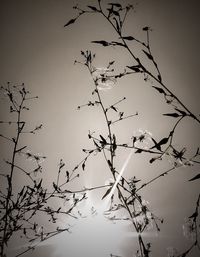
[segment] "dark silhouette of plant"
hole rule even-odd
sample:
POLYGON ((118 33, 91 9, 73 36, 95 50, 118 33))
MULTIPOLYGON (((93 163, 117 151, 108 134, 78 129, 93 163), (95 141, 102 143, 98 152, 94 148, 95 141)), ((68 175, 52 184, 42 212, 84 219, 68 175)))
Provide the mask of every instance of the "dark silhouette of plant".
MULTIPOLYGON (((93 100, 89 100, 86 104, 78 106, 78 110, 86 106, 100 108, 104 116, 105 124, 107 131, 106 135, 96 135, 95 132, 87 134, 93 144, 93 148, 88 150, 84 149, 85 153, 102 153, 107 164, 109 170, 113 177, 113 181, 101 199, 110 198, 110 208, 105 212, 105 216, 112 220, 120 220, 124 218, 117 216, 116 211, 125 211, 128 215, 126 219, 130 221, 138 235, 138 249, 135 256, 145 257, 149 257, 151 252, 151 243, 144 240, 143 234, 153 222, 158 231, 160 230, 159 223, 163 223, 163 219, 158 218, 150 209, 143 199, 140 193, 143 188, 180 167, 186 166, 191 167, 200 163, 199 158, 200 154, 199 149, 194 149, 194 153, 190 156, 186 155, 187 149, 183 142, 182 148, 176 148, 175 139, 177 128, 181 125, 182 121, 188 118, 193 122, 200 124, 200 120, 172 91, 164 82, 159 67, 151 49, 150 38, 151 28, 147 26, 142 29, 146 36, 145 42, 130 35, 124 34, 124 26, 128 13, 134 8, 131 4, 124 7, 119 3, 114 2, 108 3, 106 7, 98 0, 95 6, 88 5, 86 8, 80 8, 77 4, 74 8, 79 14, 64 25, 64 28, 74 23, 83 15, 94 14, 102 16, 113 29, 116 33, 118 40, 109 42, 103 39, 92 41, 92 43, 106 47, 115 46, 126 50, 131 57, 133 62, 131 65, 127 65, 121 73, 115 73, 115 61, 110 61, 105 69, 96 68, 94 64, 95 55, 88 50, 80 52, 83 60, 74 62, 84 65, 87 69, 93 81, 94 87, 92 94, 93 100), (167 135, 160 138, 155 138, 147 131, 141 132, 139 135, 131 137, 131 144, 124 143, 120 143, 120 140, 113 131, 113 124, 138 115, 138 113, 131 115, 125 115, 124 111, 120 111, 119 104, 127 98, 124 97, 109 105, 105 104, 100 90, 114 86, 117 80, 135 74, 139 74, 147 82, 154 82, 149 84, 164 100, 171 108, 172 112, 161 114, 169 118, 174 119, 173 125, 167 135), (163 160, 166 155, 172 159, 172 165, 170 169, 166 170, 142 185, 141 180, 135 177, 128 179, 124 177, 123 172, 117 169, 115 160, 118 156, 117 152, 119 148, 132 149, 132 153, 139 154, 145 153, 151 156, 148 163, 152 164, 154 161, 163 160), (132 42, 136 43, 140 48, 140 53, 149 61, 144 63, 138 54, 138 48, 134 49, 132 42), (149 144, 143 145, 148 140, 149 144)), ((188 219, 188 225, 190 232, 194 234, 193 244, 181 254, 169 253, 171 257, 186 257, 196 246, 200 251, 199 234, 199 196, 198 198, 195 211, 188 219)), ((196 180, 200 178, 199 174, 189 180, 191 181, 196 180)))
POLYGON ((0 256, 5 257, 10 240, 15 234, 23 238, 26 245, 17 252, 14 256, 19 256, 35 248, 39 244, 47 239, 65 231, 70 231, 70 225, 58 226, 56 221, 64 215, 75 219, 81 215, 76 208, 78 204, 86 198, 86 189, 78 191, 73 191, 69 190, 71 184, 79 177, 78 168, 86 162, 87 157, 83 160, 71 171, 67 169, 65 164, 62 159, 60 160, 56 177, 56 181, 52 183, 49 187, 44 186, 42 174, 42 167, 41 162, 47 158, 42 155, 32 153, 29 149, 28 145, 23 145, 22 138, 24 134, 35 134, 42 128, 42 124, 29 131, 29 126, 24 119, 24 112, 29 110, 28 103, 39 97, 31 97, 29 92, 26 88, 24 84, 20 85, 13 85, 7 82, 7 85, 1 87, 1 92, 8 101, 8 105, 10 113, 8 121, 0 121, 1 126, 13 127, 13 135, 11 136, 5 134, 0 134, 1 138, 9 143, 9 152, 11 155, 7 160, 3 160, 4 165, 0 174, 2 182, 0 192, 0 256), (32 160, 31 167, 26 165, 26 160, 32 160), (15 185, 16 178, 20 178, 20 185, 15 185), (45 221, 41 219, 43 216, 45 221))
MULTIPOLYGON (((65 231, 70 231, 70 225, 60 227, 56 224, 63 215, 72 218, 82 217, 81 212, 76 209, 77 205, 87 198, 87 191, 105 188, 106 190, 102 196, 102 200, 109 204, 103 215, 110 220, 126 220, 132 224, 133 228, 137 233, 138 245, 136 252, 136 257, 151 257, 151 243, 144 238, 144 232, 153 226, 159 231, 164 219, 156 216, 142 196, 142 190, 157 180, 183 166, 192 167, 200 163, 199 159, 200 153, 199 148, 194 150, 190 157, 185 146, 178 148, 175 143, 177 129, 186 118, 200 125, 200 120, 172 91, 164 82, 157 62, 151 50, 150 38, 151 28, 147 26, 142 29, 146 37, 144 41, 123 33, 128 13, 134 8, 131 4, 124 7, 119 3, 111 2, 104 8, 100 0, 96 0, 96 6, 88 6, 84 9, 75 5, 74 9, 78 12, 77 16, 66 23, 65 27, 73 24, 83 15, 91 14, 101 15, 116 32, 117 40, 109 42, 103 39, 92 41, 92 43, 105 47, 115 46, 125 50, 131 57, 133 63, 125 66, 122 72, 116 74, 115 61, 110 61, 106 67, 99 69, 94 64, 95 54, 88 50, 81 52, 82 60, 74 62, 85 66, 93 81, 92 99, 85 104, 77 106, 79 111, 84 107, 96 107, 100 109, 103 115, 107 132, 98 134, 94 132, 89 132, 88 137, 92 144, 90 149, 83 149, 85 156, 72 170, 67 169, 62 158, 59 163, 55 181, 48 188, 44 185, 41 162, 47 158, 42 155, 33 153, 28 149, 28 145, 24 145, 21 140, 24 134, 34 134, 42 128, 42 124, 30 130, 28 125, 24 118, 24 112, 29 111, 28 103, 38 97, 31 97, 24 84, 15 86, 10 83, 1 87, 1 91, 8 100, 10 115, 9 120, 0 121, 1 126, 13 127, 13 135, 9 136, 5 132, 0 134, 1 138, 9 143, 11 156, 4 160, 4 167, 0 173, 1 179, 4 183, 0 191, 0 256, 5 257, 10 241, 15 234, 21 236, 29 245, 14 255, 19 256, 33 249, 42 242, 65 231), (113 125, 130 118, 136 118, 140 113, 127 114, 120 108, 120 104, 125 101, 126 96, 110 104, 106 104, 101 90, 113 87, 118 80, 138 73, 147 82, 154 82, 149 84, 163 99, 171 108, 171 112, 162 114, 168 119, 174 120, 173 124, 167 134, 160 138, 153 136, 147 131, 142 131, 137 135, 130 135, 131 143, 121 142, 119 136, 114 133, 113 125), (85 170, 89 158, 99 154, 103 155, 112 179, 108 184, 89 188, 83 188, 73 191, 70 186, 79 176, 79 169, 85 170), (144 183, 137 177, 126 178, 123 173, 126 165, 132 154, 147 154, 150 165, 155 162, 164 160, 165 156, 171 159, 171 168, 163 171, 157 176, 144 183), (121 171, 117 166, 117 160, 120 149, 131 149, 130 154, 121 171), (149 61, 144 63, 138 54, 138 48, 134 49, 133 42, 140 46, 140 54, 149 61), (15 185, 15 178, 21 176, 24 185, 15 185), (25 159, 32 160, 33 166, 23 164, 25 159), (37 218, 41 213, 46 221, 37 218)), ((169 250, 170 257, 188 257, 194 248, 200 249, 199 236, 199 210, 200 194, 196 201, 195 209, 184 225, 184 234, 192 239, 192 244, 179 255, 173 249, 169 250)), ((200 178, 200 173, 189 179, 190 183, 200 178)), ((109 254, 113 257, 118 257, 118 255, 109 254)))

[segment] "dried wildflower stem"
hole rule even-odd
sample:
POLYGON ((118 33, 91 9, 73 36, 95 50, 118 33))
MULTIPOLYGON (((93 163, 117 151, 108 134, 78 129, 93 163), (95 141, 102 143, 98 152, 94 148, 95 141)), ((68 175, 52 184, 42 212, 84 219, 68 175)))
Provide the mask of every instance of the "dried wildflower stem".
MULTIPOLYGON (((122 176, 117 185, 118 199, 127 211, 138 235, 139 249, 136 253, 143 257, 148 257, 150 253, 150 243, 145 244, 142 237, 142 232, 147 228, 149 220, 147 214, 148 208, 143 204, 141 196, 137 193, 143 188, 180 167, 184 165, 191 166, 189 162, 199 164, 199 160, 197 159, 200 155, 198 149, 196 154, 189 159, 185 157, 186 147, 178 151, 174 145, 174 139, 177 128, 181 123, 184 118, 189 117, 200 123, 199 118, 191 112, 183 102, 164 84, 160 70, 151 50, 150 39, 150 33, 151 29, 148 26, 143 28, 146 34, 146 43, 140 40, 131 36, 123 36, 123 30, 127 15, 132 7, 129 5, 124 7, 119 3, 108 3, 107 8, 104 9, 101 4, 101 0, 97 0, 97 6, 87 6, 87 9, 82 9, 77 6, 74 8, 79 12, 77 17, 69 21, 65 26, 72 24, 83 14, 94 14, 101 15, 109 23, 116 33, 120 41, 114 41, 108 42, 104 40, 92 41, 92 43, 99 44, 104 47, 115 46, 124 48, 132 58, 134 66, 126 66, 132 72, 127 72, 126 69, 122 73, 114 75, 105 73, 101 74, 100 78, 95 78, 94 74, 96 70, 92 63, 94 56, 90 51, 81 52, 85 59, 85 63, 77 62, 86 65, 94 82, 95 88, 94 92, 97 96, 97 101, 89 103, 83 106, 93 106, 97 103, 101 106, 108 132, 106 140, 101 134, 99 138, 89 134, 89 138, 92 139, 96 149, 92 150, 98 152, 102 152, 115 181, 117 181, 116 174, 121 174, 116 171, 114 163, 115 152, 117 147, 124 148, 129 148, 135 150, 135 153, 146 153, 156 156, 149 161, 151 163, 158 160, 162 160, 165 155, 169 156, 173 159, 174 163, 173 167, 163 172, 137 188, 136 183, 140 180, 134 179, 130 182, 122 176), (118 111, 114 103, 106 108, 103 102, 98 88, 99 84, 99 79, 103 81, 120 78, 127 75, 138 73, 143 75, 145 81, 150 80, 159 86, 151 86, 163 96, 166 103, 170 105, 176 111, 173 113, 167 113, 162 115, 178 118, 167 136, 163 138, 159 141, 151 136, 150 138, 152 146, 144 148, 138 147, 137 142, 143 142, 145 135, 141 135, 140 137, 134 136, 132 145, 116 143, 116 138, 112 131, 111 125, 136 115, 123 116, 123 113, 118 111), (141 46, 141 50, 149 62, 150 67, 144 64, 127 42, 136 41, 141 46), (119 118, 113 121, 109 119, 108 111, 113 110, 119 114, 119 118), (143 225, 136 218, 141 215, 145 216, 145 221, 143 225), (137 213, 136 202, 141 207, 141 212, 137 213), (152 72, 152 68, 156 71, 152 72)), ((108 195, 111 191, 112 187, 115 183, 110 187, 106 192, 102 199, 108 195)), ((119 209, 112 206, 114 195, 111 198, 111 211, 119 209)), ((156 221, 156 217, 151 213, 157 229, 159 231, 158 225, 156 221)), ((182 257, 187 255, 193 247, 192 245, 191 249, 187 250, 182 257)), ((109 70, 113 62, 110 62, 107 68, 109 70)), ((198 175, 190 180, 199 179, 198 175)))
POLYGON ((106 15, 101 6, 100 1, 98 1, 99 5, 100 8, 98 13, 102 15, 108 21, 115 31, 119 36, 123 43, 123 47, 126 49, 136 62, 137 64, 141 69, 143 73, 147 74, 165 89, 172 98, 173 98, 188 112, 189 116, 196 120, 199 124, 200 123, 200 119, 190 111, 182 101, 162 82, 161 74, 157 64, 154 59, 150 49, 149 38, 149 31, 147 28, 147 42, 148 40, 147 46, 146 46, 149 52, 150 56, 152 56, 152 61, 158 73, 158 77, 153 74, 144 66, 143 65, 138 57, 132 52, 125 39, 123 38, 122 33, 122 28, 124 21, 122 24, 121 29, 117 28, 113 21, 106 15))
POLYGON ((18 144, 20 136, 24 126, 24 122, 21 127, 21 115, 22 109, 26 95, 26 90, 22 91, 21 101, 17 108, 17 106, 15 102, 11 96, 12 96, 10 91, 10 100, 13 105, 14 106, 17 113, 17 130, 15 138, 13 141, 14 141, 14 145, 12 155, 10 173, 7 177, 7 184, 8 184, 6 201, 5 212, 5 220, 4 224, 2 240, 0 253, 2 257, 4 254, 4 252, 5 244, 6 246, 8 241, 7 234, 8 219, 9 213, 9 205, 12 194, 13 174, 15 166, 15 161, 18 144))
POLYGON ((16 232, 19 232, 21 237, 22 237, 31 244, 16 255, 19 256, 26 253, 34 248, 43 241, 64 231, 69 231, 69 226, 64 224, 64 228, 57 227, 57 229, 52 231, 48 228, 43 228, 38 230, 39 225, 34 218, 38 215, 42 214, 47 216, 50 223, 55 223, 60 215, 65 215, 77 219, 77 214, 73 212, 74 210, 80 202, 86 199, 85 189, 79 190, 73 192, 67 189, 67 185, 80 176, 75 172, 78 170, 79 166, 84 164, 91 154, 90 152, 72 171, 66 171, 65 177, 63 174, 63 170, 65 166, 64 162, 61 159, 59 166, 56 182, 52 182, 52 190, 44 187, 42 178, 35 178, 42 170, 41 163, 46 157, 38 154, 34 154, 29 151, 25 151, 27 146, 20 146, 20 141, 22 134, 26 133, 33 134, 42 128, 42 124, 29 131, 24 131, 26 127, 26 122, 22 120, 22 112, 30 109, 25 104, 29 101, 38 97, 26 97, 29 93, 24 84, 17 87, 8 83, 6 87, 1 87, 1 89, 9 101, 10 107, 10 112, 15 114, 12 118, 16 121, 1 121, 0 124, 12 125, 16 127, 15 135, 10 137, 4 135, 0 135, 4 139, 10 143, 12 148, 10 160, 4 160, 8 168, 3 170, 0 176, 6 179, 5 187, 0 192, 0 208, 1 212, 0 223, 0 231, 1 235, 0 240, 0 256, 5 257, 7 250, 9 241, 16 232), (33 161, 37 168, 24 168, 18 162, 17 156, 26 158, 33 161), (29 180, 27 185, 19 185, 14 191, 13 187, 15 179, 15 175, 23 177, 26 176, 29 180), (52 204, 52 200, 56 199, 64 202, 69 201, 71 196, 72 202, 66 209, 61 201, 60 207, 56 207, 52 204), (79 191, 79 197, 76 195, 79 191), (62 185, 61 182, 61 175, 62 177, 62 185))

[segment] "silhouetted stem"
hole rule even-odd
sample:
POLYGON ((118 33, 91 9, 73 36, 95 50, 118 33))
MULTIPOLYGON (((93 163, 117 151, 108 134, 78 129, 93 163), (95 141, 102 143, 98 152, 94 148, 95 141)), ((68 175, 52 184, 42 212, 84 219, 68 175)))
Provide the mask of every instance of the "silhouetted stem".
POLYGON ((21 123, 21 112, 23 103, 25 98, 25 93, 22 98, 21 103, 17 112, 17 133, 16 138, 14 142, 14 146, 12 154, 11 167, 10 173, 7 178, 8 178, 8 185, 6 201, 5 214, 5 219, 3 233, 1 248, 1 257, 3 257, 4 253, 4 248, 7 243, 8 239, 7 238, 7 234, 8 218, 9 212, 8 214, 9 209, 9 205, 10 199, 12 195, 12 191, 13 175, 15 164, 16 152, 20 136, 21 132, 20 121, 21 123))
MULTIPOLYGON (((105 19, 109 22, 117 34, 118 34, 124 45, 124 46, 136 62, 138 66, 142 69, 143 72, 147 74, 164 88, 169 94, 172 97, 188 112, 189 116, 196 120, 199 124, 200 123, 200 119, 195 116, 177 96, 161 81, 161 74, 158 68, 158 67, 153 58, 153 62, 160 76, 160 78, 159 78, 152 74, 149 70, 144 67, 139 58, 136 57, 136 56, 131 50, 127 44, 126 40, 124 40, 122 36, 121 31, 119 31, 111 20, 106 16, 101 7, 101 5, 99 5, 100 7, 100 11, 99 13, 103 15, 105 19)), ((147 46, 151 55, 152 55, 150 48, 149 41, 149 34, 148 35, 148 42, 147 46)), ((146 32, 148 33, 150 32, 146 32)))

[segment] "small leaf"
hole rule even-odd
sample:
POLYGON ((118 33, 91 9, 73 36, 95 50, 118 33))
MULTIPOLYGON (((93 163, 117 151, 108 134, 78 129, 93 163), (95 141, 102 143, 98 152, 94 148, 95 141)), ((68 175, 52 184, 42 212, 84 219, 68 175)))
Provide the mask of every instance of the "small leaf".
POLYGON ((168 138, 164 138, 159 141, 158 144, 152 137, 152 139, 155 144, 154 146, 149 149, 151 149, 155 148, 160 151, 161 151, 161 145, 163 145, 167 143, 169 138, 168 136, 168 138))
POLYGON ((113 45, 124 46, 122 47, 126 46, 122 43, 116 41, 112 41, 111 44, 113 45))
POLYGON ((36 187, 38 190, 40 188, 43 180, 42 178, 36 187))
POLYGON ((134 176, 132 180, 132 183, 137 183, 141 181, 142 180, 138 179, 134 176))
POLYGON ((101 144, 102 142, 105 146, 107 143, 107 142, 103 136, 101 135, 100 134, 101 141, 102 139, 101 144))
POLYGON ((53 186, 56 191, 58 190, 58 186, 53 182, 53 186))
POLYGON ((184 116, 186 116, 186 112, 181 110, 177 108, 175 108, 175 110, 182 114, 184 116))
POLYGON ((124 112, 120 112, 119 115, 119 119, 122 119, 124 114, 124 112))
POLYGON ((161 150, 161 148, 159 144, 158 144, 154 138, 151 138, 155 145, 149 149, 157 148, 160 152, 161 150))
POLYGON ((135 38, 131 36, 124 36, 126 37, 121 37, 122 39, 131 41, 134 40, 135 40, 135 38))
POLYGON ((162 79, 160 73, 158 76, 158 79, 161 83, 162 81, 162 79))
POLYGON ((99 40, 101 41, 91 41, 91 43, 94 43, 103 45, 105 47, 110 45, 110 43, 104 40, 99 40))
POLYGON ((116 61, 111 61, 110 63, 109 61, 109 66, 113 65, 115 62, 116 61))
POLYGON ((138 65, 136 66, 125 66, 128 68, 136 72, 140 72, 139 66, 138 65))
POLYGON ((164 90, 162 88, 154 86, 151 87, 155 88, 159 93, 163 94, 161 93, 166 94, 164 90))
POLYGON ((103 196, 101 200, 102 200, 111 192, 112 188, 112 185, 106 192, 103 196))
POLYGON ((142 50, 150 60, 153 60, 153 56, 144 50, 142 50))
POLYGON ((117 111, 117 109, 113 106, 109 107, 114 110, 116 113, 117 111))
POLYGON ((145 31, 147 31, 151 28, 147 26, 145 26, 145 28, 144 26, 142 30, 145 31))
POLYGON ((113 134, 113 151, 114 153, 117 148, 116 139, 116 138, 115 134, 113 134))
POLYGON ((121 178, 121 185, 123 188, 125 180, 122 176, 121 178))
POLYGON ((169 138, 164 138, 157 144, 162 145, 167 143, 169 138))
POLYGON ((96 12, 100 11, 96 8, 97 7, 91 6, 87 5, 89 6, 87 7, 96 12))
POLYGON ((133 136, 133 147, 135 143, 137 141, 137 137, 133 136))
POLYGON ((72 24, 76 21, 76 19, 72 19, 63 26, 65 27, 72 24))
POLYGON ((157 158, 152 158, 152 160, 151 158, 149 162, 152 164, 156 159, 157 158))
POLYGON ((110 160, 108 159, 107 161, 110 169, 112 170, 113 168, 113 166, 110 160))
POLYGON ((189 180, 189 181, 193 181, 199 179, 200 179, 200 173, 198 174, 189 180))
POLYGON ((100 147, 99 146, 93 138, 93 142, 95 146, 99 149, 100 147))
POLYGON ((167 116, 173 117, 176 118, 181 116, 177 113, 167 113, 162 115, 167 116))
POLYGON ((142 153, 143 150, 141 149, 139 149, 134 152, 136 153, 142 153))
POLYGON ((85 170, 85 162, 83 162, 82 167, 83 170, 85 170))
POLYGON ((67 183, 69 180, 69 171, 66 171, 67 183))

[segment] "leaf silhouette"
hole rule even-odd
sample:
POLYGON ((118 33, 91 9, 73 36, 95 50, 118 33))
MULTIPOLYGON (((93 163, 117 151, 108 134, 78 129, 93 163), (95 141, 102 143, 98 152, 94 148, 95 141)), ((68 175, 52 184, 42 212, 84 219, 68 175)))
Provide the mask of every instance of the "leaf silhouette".
POLYGON ((153 141, 155 145, 149 149, 157 148, 156 149, 160 151, 161 151, 161 145, 163 145, 167 143, 169 138, 170 137, 166 138, 161 139, 158 143, 155 141, 156 140, 152 138, 153 141))
POLYGON ((125 66, 128 68, 136 72, 140 72, 140 71, 139 67, 141 66, 136 65, 138 66, 125 66))
POLYGON ((58 191, 58 187, 55 183, 54 181, 53 184, 53 188, 57 191, 58 191))
POLYGON ((40 188, 43 180, 42 178, 36 187, 38 190, 40 188))
POLYGON ((157 144, 162 145, 167 143, 169 138, 164 138, 157 144))
POLYGON ((138 149, 134 152, 137 153, 142 153, 143 150, 142 149, 138 149))
POLYGON ((108 161, 107 161, 110 169, 113 169, 113 166, 110 160, 108 158, 108 161))
MULTIPOLYGON (((158 76, 159 81, 162 82, 162 79, 160 73, 158 76)), ((156 66, 157 66, 157 65, 156 64, 156 66)))
POLYGON ((99 148, 99 145, 97 144, 95 140, 93 140, 94 145, 98 148, 99 148))
POLYGON ((113 65, 115 62, 116 61, 111 61, 110 63, 109 61, 109 66, 113 65))
POLYGON ((70 178, 69 175, 69 171, 66 171, 67 182, 68 182, 70 178))
POLYGON ((155 158, 151 158, 149 161, 151 164, 157 159, 155 158))
POLYGON ((200 179, 200 173, 198 174, 189 180, 187 181, 193 181, 199 179, 200 179))
POLYGON ((162 115, 167 116, 173 117, 176 118, 181 116, 177 113, 167 113, 162 115))
POLYGON ((82 167, 83 170, 85 170, 85 162, 83 162, 82 167))
POLYGON ((72 24, 76 21, 76 17, 75 19, 72 19, 64 25, 64 27, 68 26, 72 24))
POLYGON ((145 31, 147 31, 151 28, 147 26, 145 26, 145 28, 144 26, 142 30, 145 31))
POLYGON ((89 6, 87 7, 96 12, 99 11, 96 7, 92 6, 87 5, 89 6))
POLYGON ((117 45, 125 47, 123 46, 126 46, 122 43, 116 41, 112 41, 111 44, 113 45, 117 45))
POLYGON ((114 133, 113 136, 113 151, 114 153, 117 148, 116 141, 116 137, 114 133))
POLYGON ((175 110, 182 114, 184 116, 186 116, 186 112, 181 110, 177 108, 175 108, 175 110))
POLYGON ((151 87, 155 88, 159 93, 163 94, 161 93, 166 94, 164 90, 162 88, 154 86, 151 87))
POLYGON ((144 50, 142 50, 150 60, 153 60, 153 56, 144 50))
POLYGON ((100 44, 104 46, 105 47, 110 45, 110 43, 104 40, 99 40, 101 41, 91 41, 91 43, 100 44))
POLYGON ((123 188, 125 180, 122 176, 121 181, 121 185, 123 188))
POLYGON ((101 143, 105 145, 107 144, 107 142, 103 136, 101 135, 100 134, 101 141, 102 139, 101 143))
POLYGON ((116 112, 118 112, 116 108, 113 106, 109 107, 114 110, 116 112))
POLYGON ((111 191, 112 189, 112 185, 106 192, 101 199, 102 201, 111 191))
POLYGON ((135 38, 131 36, 124 36, 126 37, 121 37, 122 39, 131 41, 134 40, 135 40, 135 38))

